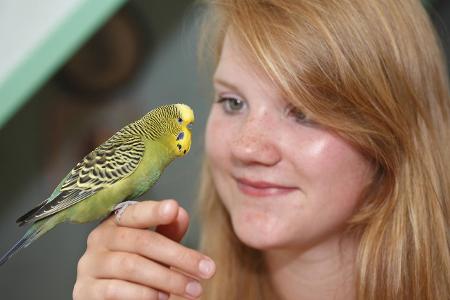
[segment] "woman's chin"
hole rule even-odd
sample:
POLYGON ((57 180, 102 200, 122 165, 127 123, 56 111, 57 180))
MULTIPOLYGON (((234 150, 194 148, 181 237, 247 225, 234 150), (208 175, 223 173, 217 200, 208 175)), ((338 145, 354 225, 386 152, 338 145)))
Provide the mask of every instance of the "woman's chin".
POLYGON ((265 215, 264 213, 248 213, 248 214, 232 217, 232 223, 235 234, 241 242, 251 248, 259 250, 268 250, 285 246, 286 242, 284 239, 283 231, 279 226, 280 224, 273 217, 265 215))

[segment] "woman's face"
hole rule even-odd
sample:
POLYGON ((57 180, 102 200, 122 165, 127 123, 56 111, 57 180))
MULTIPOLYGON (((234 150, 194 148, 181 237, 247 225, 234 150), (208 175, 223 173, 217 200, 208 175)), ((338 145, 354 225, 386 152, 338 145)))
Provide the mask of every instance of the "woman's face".
POLYGON ((225 39, 220 60, 214 76, 214 83, 216 98, 210 113, 206 134, 206 153, 210 163, 214 183, 223 202, 230 215, 235 233, 242 242, 256 249, 273 249, 291 247, 308 247, 325 240, 343 229, 347 220, 354 214, 363 188, 370 183, 371 167, 369 163, 358 151, 337 135, 325 129, 294 108, 281 95, 273 83, 248 61, 232 36, 228 35, 225 39))

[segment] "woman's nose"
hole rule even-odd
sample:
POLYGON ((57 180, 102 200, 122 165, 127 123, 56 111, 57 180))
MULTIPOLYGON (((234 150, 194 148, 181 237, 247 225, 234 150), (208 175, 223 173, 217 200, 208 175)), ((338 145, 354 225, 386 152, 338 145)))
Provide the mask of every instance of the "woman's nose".
POLYGON ((268 166, 277 164, 281 159, 281 155, 277 143, 277 138, 270 121, 254 117, 256 118, 248 118, 240 129, 236 137, 232 142, 231 147, 231 153, 234 159, 245 164, 260 164, 268 166))

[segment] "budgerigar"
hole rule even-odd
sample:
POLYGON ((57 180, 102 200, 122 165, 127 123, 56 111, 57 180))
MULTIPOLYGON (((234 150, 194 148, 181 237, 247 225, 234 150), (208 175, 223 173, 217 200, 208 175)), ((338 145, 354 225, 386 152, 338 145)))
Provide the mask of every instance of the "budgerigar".
POLYGON ((19 218, 16 222, 20 224, 34 223, 20 240, 0 259, 0 265, 4 264, 8 259, 18 251, 26 247, 61 222, 86 223, 106 216, 118 207, 124 207, 122 204, 141 195, 153 186, 160 176, 167 165, 177 157, 183 156, 190 150, 191 142, 191 132, 190 127, 194 120, 194 114, 191 108, 184 104, 163 105, 152 110, 140 119, 124 127, 105 142, 87 155, 72 169, 56 188, 49 198, 19 218))

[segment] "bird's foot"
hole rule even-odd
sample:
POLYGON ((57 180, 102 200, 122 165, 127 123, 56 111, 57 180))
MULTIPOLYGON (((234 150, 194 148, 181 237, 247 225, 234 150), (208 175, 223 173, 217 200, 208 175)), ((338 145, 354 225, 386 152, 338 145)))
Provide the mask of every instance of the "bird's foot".
POLYGON ((125 210, 128 206, 136 204, 139 201, 125 201, 116 205, 113 209, 116 216, 116 223, 119 224, 121 216, 122 216, 125 210))

